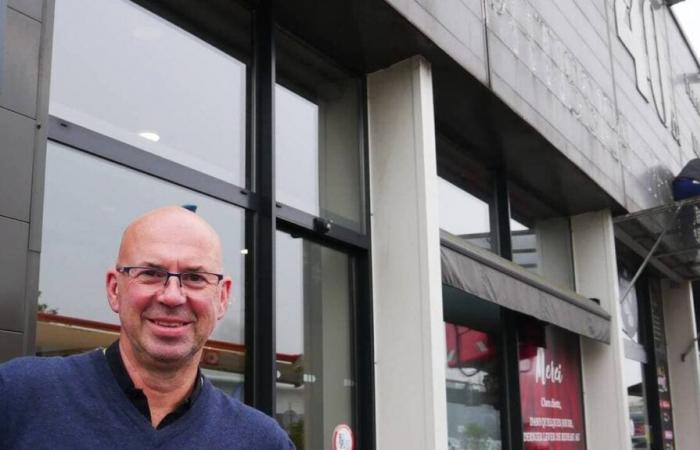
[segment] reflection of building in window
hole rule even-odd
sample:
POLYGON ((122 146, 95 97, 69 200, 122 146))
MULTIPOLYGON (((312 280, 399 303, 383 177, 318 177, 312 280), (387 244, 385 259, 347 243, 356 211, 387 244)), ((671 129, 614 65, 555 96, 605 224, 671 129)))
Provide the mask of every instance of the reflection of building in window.
POLYGON ((494 336, 471 328, 445 322, 447 357, 446 378, 448 425, 448 447, 455 450, 480 449, 496 450, 501 448, 501 434, 499 405, 498 356, 495 344, 494 336))

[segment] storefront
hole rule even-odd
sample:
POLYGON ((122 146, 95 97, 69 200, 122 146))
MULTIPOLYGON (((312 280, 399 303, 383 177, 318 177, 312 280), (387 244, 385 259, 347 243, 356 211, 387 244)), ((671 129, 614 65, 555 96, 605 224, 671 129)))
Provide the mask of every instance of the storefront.
POLYGON ((418 0, 294 1, 0 0, 0 107, 0 142, 5 160, 0 173, 0 360, 27 354, 64 355, 110 344, 119 333, 118 321, 104 302, 103 273, 113 263, 121 229, 136 215, 165 204, 189 205, 213 225, 223 237, 225 271, 234 278, 233 301, 205 349, 201 367, 220 388, 277 419, 300 449, 332 449, 337 436, 353 439, 356 449, 424 449, 690 450, 700 439, 700 365, 696 349, 697 325, 690 281, 700 276, 694 259, 681 260, 667 239, 636 280, 632 280, 660 230, 629 215, 671 203, 667 183, 687 160, 700 155, 699 66, 667 6, 647 1, 530 2, 523 0, 424 1, 418 0))

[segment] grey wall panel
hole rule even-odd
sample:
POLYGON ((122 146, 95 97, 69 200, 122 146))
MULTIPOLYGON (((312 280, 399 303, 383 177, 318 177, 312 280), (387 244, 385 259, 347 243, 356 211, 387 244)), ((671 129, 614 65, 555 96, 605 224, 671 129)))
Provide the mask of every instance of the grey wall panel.
POLYGON ((0 108, 0 143, 2 147, 2 164, 0 164, 0 215, 24 221, 29 221, 32 178, 32 171, 34 152, 34 140, 35 124, 34 120, 2 108, 0 108))
POLYGON ((667 34, 669 38, 670 69, 672 74, 671 87, 676 109, 678 114, 679 126, 684 162, 691 158, 700 157, 700 81, 693 82, 693 77, 700 73, 700 68, 698 68, 690 52, 681 36, 673 19, 669 16, 666 21, 667 34))
POLYGON ((4 362, 23 355, 23 334, 15 332, 0 330, 0 363, 4 362))
POLYGON ((36 109, 40 41, 41 35, 41 23, 11 8, 7 8, 6 20, 3 74, 0 80, 2 84, 0 88, 0 106, 30 117, 35 117, 36 109))
POLYGON ((43 0, 8 0, 8 5, 12 8, 39 21, 42 21, 42 16, 43 0))
POLYGON ((36 322, 37 318, 36 314, 38 301, 40 300, 39 285, 40 261, 41 253, 33 251, 28 251, 26 275, 25 304, 24 331, 23 335, 24 339, 23 350, 24 354, 35 354, 36 326, 36 322))
POLYGON ((25 323, 25 282, 27 258, 28 224, 20 221, 0 216, 0 246, 2 250, 0 254, 0 300, 0 329, 20 332, 24 331, 25 323))
POLYGON ((603 14, 591 4, 587 9, 579 8, 576 1, 531 3, 524 0, 505 0, 488 3, 487 13, 489 28, 488 38, 492 88, 494 92, 620 203, 624 201, 624 194, 617 141, 614 86, 608 48, 607 24, 603 14))
POLYGON ((433 41, 482 83, 486 83, 487 77, 485 55, 485 46, 483 29, 482 0, 386 0, 392 6, 417 28, 433 41))
MULTIPOLYGON (((664 7, 653 10, 655 31, 651 25, 639 25, 633 30, 631 38, 624 35, 617 23, 615 5, 623 5, 622 0, 615 0, 608 3, 609 29, 612 39, 610 49, 614 67, 618 111, 621 124, 620 136, 623 143, 621 158, 625 170, 626 204, 629 210, 649 208, 671 201, 670 182, 692 152, 688 128, 693 121, 679 103, 678 89, 674 85, 679 74, 673 63, 675 57, 672 52, 683 51, 688 52, 687 46, 679 40, 679 30, 668 26, 672 21, 669 10, 664 7), (638 85, 636 66, 649 66, 650 73, 660 73, 659 87, 654 92, 645 80, 641 89, 638 85), (640 58, 640 51, 635 52, 632 41, 636 39, 647 47, 640 58), (658 41, 658 56, 648 50, 648 46, 658 41), (658 109, 654 100, 663 102, 663 108, 658 109), (642 88, 650 91, 644 96, 642 88)), ((643 81, 648 77, 640 77, 643 81)))

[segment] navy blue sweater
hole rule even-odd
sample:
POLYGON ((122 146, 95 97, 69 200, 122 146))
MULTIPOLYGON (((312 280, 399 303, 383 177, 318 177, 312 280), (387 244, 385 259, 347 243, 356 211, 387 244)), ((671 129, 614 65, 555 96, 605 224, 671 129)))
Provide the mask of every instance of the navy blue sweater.
POLYGON ((175 422, 160 430, 154 429, 149 421, 129 402, 110 371, 102 349, 64 358, 59 357, 43 358, 34 357, 20 358, 0 366, 0 449, 99 449, 238 449, 291 450, 295 447, 274 420, 260 412, 242 404, 205 381, 197 400, 189 411, 175 422))

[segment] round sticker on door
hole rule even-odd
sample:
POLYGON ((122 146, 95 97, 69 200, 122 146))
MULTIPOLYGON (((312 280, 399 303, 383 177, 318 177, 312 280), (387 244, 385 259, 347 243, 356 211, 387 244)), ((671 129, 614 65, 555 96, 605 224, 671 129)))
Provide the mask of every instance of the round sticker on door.
POLYGON ((354 437, 351 428, 345 424, 341 424, 336 426, 334 430, 332 439, 333 445, 333 450, 354 450, 354 437))

